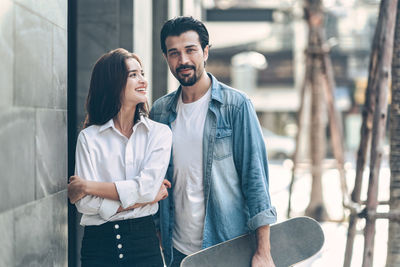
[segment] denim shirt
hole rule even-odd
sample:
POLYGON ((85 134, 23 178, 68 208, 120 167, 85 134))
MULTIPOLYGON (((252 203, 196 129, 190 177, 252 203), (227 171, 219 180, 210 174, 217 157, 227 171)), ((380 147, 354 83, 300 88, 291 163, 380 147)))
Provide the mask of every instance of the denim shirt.
MULTIPOLYGON (((202 248, 205 248, 255 230, 259 227, 276 222, 276 210, 271 205, 269 190, 267 154, 260 126, 253 105, 245 94, 220 82, 210 74, 208 74, 212 80, 210 105, 207 112, 203 135, 203 177, 205 213, 202 248)), ((159 217, 163 249, 167 265, 172 261, 172 234, 174 226, 174 208, 173 197, 169 197, 160 203, 159 217)), ((170 127, 177 116, 176 107, 181 88, 157 100, 153 105, 150 115, 151 119, 166 124, 170 127)), ((173 162, 172 157, 165 178, 172 182, 173 172, 173 162)), ((172 183, 171 191, 175 187, 172 183)))

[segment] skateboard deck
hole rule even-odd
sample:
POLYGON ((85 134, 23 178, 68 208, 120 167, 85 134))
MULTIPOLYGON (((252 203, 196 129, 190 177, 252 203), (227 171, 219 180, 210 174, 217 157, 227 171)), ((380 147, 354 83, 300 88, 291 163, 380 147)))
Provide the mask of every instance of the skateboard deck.
MULTIPOLYGON (((307 259, 316 254, 321 248, 324 242, 324 235, 320 224, 313 219, 306 217, 298 217, 277 224, 271 225, 270 230, 271 253, 276 267, 284 267, 291 266, 307 259)), ((186 257, 181 263, 181 267, 247 267, 251 266, 251 260, 256 248, 256 238, 255 233, 249 233, 202 250, 186 257)))

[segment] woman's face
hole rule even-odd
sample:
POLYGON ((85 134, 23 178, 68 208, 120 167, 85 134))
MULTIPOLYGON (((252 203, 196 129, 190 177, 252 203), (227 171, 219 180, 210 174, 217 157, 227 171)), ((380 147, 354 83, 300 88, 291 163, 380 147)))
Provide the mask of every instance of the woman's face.
POLYGON ((128 71, 128 76, 126 86, 123 93, 122 105, 133 105, 135 106, 140 103, 145 103, 147 100, 147 85, 148 85, 147 81, 144 77, 144 73, 139 63, 136 59, 130 58, 125 61, 128 71))

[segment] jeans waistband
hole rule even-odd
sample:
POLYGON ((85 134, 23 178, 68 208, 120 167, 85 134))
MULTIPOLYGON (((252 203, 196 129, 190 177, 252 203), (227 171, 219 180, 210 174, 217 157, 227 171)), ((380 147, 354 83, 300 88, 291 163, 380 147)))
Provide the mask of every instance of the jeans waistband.
POLYGON ((100 232, 104 234, 110 233, 115 233, 116 231, 120 233, 125 233, 139 231, 144 231, 149 228, 155 230, 154 226, 153 215, 143 217, 116 221, 111 221, 100 225, 90 226, 85 226, 85 235, 96 234, 100 232))

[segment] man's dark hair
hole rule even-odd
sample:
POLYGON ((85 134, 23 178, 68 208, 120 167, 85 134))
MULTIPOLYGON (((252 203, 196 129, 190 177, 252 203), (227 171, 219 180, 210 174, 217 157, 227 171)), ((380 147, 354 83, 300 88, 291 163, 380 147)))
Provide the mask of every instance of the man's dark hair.
MULTIPOLYGON (((120 110, 122 104, 121 101, 126 86, 128 75, 126 60, 130 58, 137 60, 141 67, 142 63, 140 59, 137 55, 122 48, 118 48, 107 53, 100 57, 93 67, 88 95, 86 103, 86 111, 87 113, 84 124, 84 128, 85 128, 91 125, 101 125, 105 123, 116 116, 120 110)), ((140 115, 148 116, 148 107, 147 103, 139 103, 136 107, 134 122, 135 123, 140 119, 140 115)))
POLYGON ((193 31, 197 32, 201 46, 203 50, 209 43, 209 35, 207 30, 204 24, 200 21, 191 17, 180 16, 169 20, 165 23, 161 30, 160 37, 161 47, 164 54, 167 54, 165 41, 168 36, 178 36, 188 31, 193 31))

